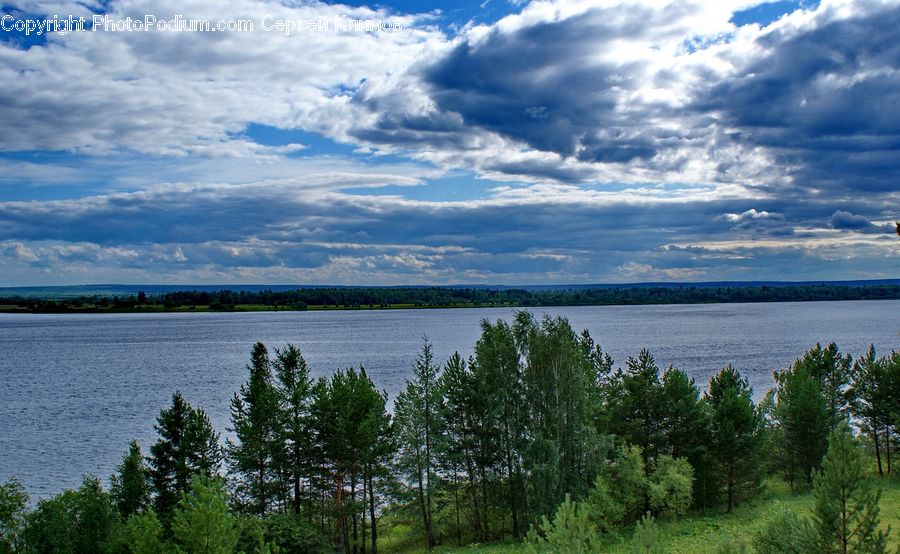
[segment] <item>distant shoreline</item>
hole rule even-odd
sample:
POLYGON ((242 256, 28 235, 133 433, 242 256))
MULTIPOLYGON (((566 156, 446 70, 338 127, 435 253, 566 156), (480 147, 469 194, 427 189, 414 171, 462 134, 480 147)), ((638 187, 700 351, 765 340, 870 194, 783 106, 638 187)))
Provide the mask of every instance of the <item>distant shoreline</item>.
POLYGON ((254 291, 223 289, 215 291, 201 290, 183 290, 149 295, 142 290, 126 296, 106 293, 68 297, 48 295, 39 297, 0 295, 0 313, 149 313, 395 310, 401 309, 504 308, 528 308, 588 306, 673 305, 818 301, 900 300, 900 284, 799 284, 724 286, 648 286, 528 290, 512 288, 501 289, 433 287, 330 287, 277 290, 265 289, 254 291))

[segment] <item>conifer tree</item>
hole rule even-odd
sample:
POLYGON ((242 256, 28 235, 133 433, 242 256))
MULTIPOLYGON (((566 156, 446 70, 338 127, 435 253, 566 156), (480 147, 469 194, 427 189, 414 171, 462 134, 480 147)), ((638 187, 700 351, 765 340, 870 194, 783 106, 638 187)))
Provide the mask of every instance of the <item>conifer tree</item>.
POLYGON ((848 415, 847 390, 850 380, 851 356, 842 354, 834 342, 830 342, 824 349, 819 343, 805 353, 792 364, 792 370, 804 369, 806 374, 817 381, 820 385, 820 389, 825 402, 827 413, 827 432, 829 433, 846 422, 848 415))
POLYGON ((300 513, 302 502, 302 485, 311 475, 313 464, 310 412, 312 385, 309 368, 306 361, 295 346, 289 344, 286 348, 275 351, 274 369, 277 380, 276 389, 280 405, 281 423, 279 430, 278 458, 289 488, 292 501, 292 508, 295 514, 300 513))
POLYGON ((477 475, 475 469, 473 431, 473 419, 471 411, 471 375, 463 358, 458 352, 454 352, 444 366, 439 382, 442 399, 442 414, 445 436, 440 459, 443 471, 452 477, 450 485, 453 501, 457 542, 461 544, 462 513, 466 514, 465 520, 472 522, 476 532, 480 536, 480 500, 476 487, 477 475))
POLYGON ((252 349, 249 379, 233 397, 231 407, 231 422, 236 441, 228 441, 226 449, 232 474, 236 477, 238 496, 251 512, 263 516, 277 497, 279 483, 277 471, 277 459, 280 425, 279 399, 273 384, 267 349, 263 343, 256 343, 252 349))
POLYGON ((827 398, 823 395, 820 382, 815 376, 810 374, 810 365, 797 362, 791 369, 774 374, 776 384, 775 393, 776 403, 773 411, 776 435, 775 453, 777 457, 777 465, 781 468, 792 489, 797 479, 811 485, 814 470, 818 468, 827 448, 827 439, 830 429, 832 416, 827 398))
POLYGON ((189 490, 191 479, 194 474, 213 475, 218 471, 222 457, 218 434, 214 430, 205 412, 200 408, 193 408, 177 391, 172 397, 172 407, 160 411, 155 428, 160 437, 151 448, 148 460, 152 487, 155 494, 155 508, 158 515, 166 522, 181 494, 189 490))
POLYGON ((701 394, 693 379, 682 370, 670 367, 665 370, 662 379, 662 430, 661 443, 665 452, 675 458, 685 458, 694 470, 693 504, 698 507, 704 507, 713 503, 717 494, 718 487, 711 457, 710 438, 710 420, 708 406, 701 399, 701 394))
POLYGON ((878 530, 880 491, 873 490, 870 481, 865 474, 863 454, 847 428, 840 428, 830 434, 828 451, 822 463, 822 470, 815 475, 813 521, 816 550, 822 553, 850 553, 881 554, 886 552, 887 533, 878 530))
POLYGON ((630 356, 626 363, 627 369, 618 371, 614 378, 613 390, 610 394, 610 430, 627 442, 640 448, 646 472, 650 472, 653 463, 660 453, 663 439, 664 405, 663 389, 659 377, 659 369, 656 365, 653 357, 648 350, 642 349, 636 358, 630 356))
POLYGON ((134 514, 143 512, 150 504, 150 474, 145 462, 139 445, 136 440, 132 439, 128 451, 123 458, 115 473, 110 480, 110 493, 120 515, 125 519, 134 514))
POLYGON ((186 554, 230 554, 234 551, 240 535, 235 520, 228 507, 227 491, 221 478, 198 475, 192 479, 189 491, 182 494, 181 498, 173 514, 171 527, 175 541, 180 551, 186 554))
POLYGON ((440 408, 441 404, 441 391, 439 385, 439 368, 434 362, 432 344, 425 338, 422 349, 415 362, 413 378, 407 381, 405 389, 399 394, 395 402, 396 435, 398 442, 398 467, 416 490, 417 501, 426 537, 427 548, 431 549, 435 544, 433 516, 434 512, 434 486, 436 482, 438 465, 435 455, 438 451, 438 443, 443 433, 440 408))
POLYGON ((852 382, 848 395, 850 396, 851 410, 859 422, 860 429, 873 439, 878 471, 880 476, 884 475, 882 459, 882 454, 886 444, 882 433, 890 420, 889 395, 890 388, 888 374, 889 376, 887 359, 876 357, 874 346, 870 345, 865 355, 858 358, 854 363, 851 370, 852 382))
POLYGON ((763 420, 752 400, 752 391, 747 381, 736 369, 728 365, 711 379, 705 398, 710 407, 711 415, 711 445, 713 458, 723 479, 727 504, 727 512, 731 513, 736 500, 746 494, 752 494, 760 486, 762 460, 761 455, 763 420))

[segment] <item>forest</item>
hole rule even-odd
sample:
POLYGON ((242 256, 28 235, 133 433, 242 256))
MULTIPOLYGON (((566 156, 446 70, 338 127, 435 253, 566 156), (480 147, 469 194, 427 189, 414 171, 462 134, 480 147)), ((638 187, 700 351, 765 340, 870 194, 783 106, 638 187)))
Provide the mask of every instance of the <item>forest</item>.
POLYGON ((814 284, 800 284, 696 286, 692 285, 648 286, 643 285, 529 290, 517 288, 406 287, 313 287, 288 290, 265 290, 255 291, 223 289, 218 291, 187 290, 151 295, 140 292, 136 295, 121 296, 95 295, 66 298, 10 296, 0 298, 0 312, 127 312, 196 310, 201 311, 248 311, 271 310, 419 308, 472 307, 524 307, 716 303, 859 300, 900 300, 900 285, 885 283, 855 285, 818 283, 814 284))
POLYGON ((894 468, 900 400, 900 352, 878 353, 872 347, 854 359, 833 343, 814 345, 787 367, 773 371, 774 387, 760 398, 737 367, 725 366, 701 386, 679 367, 660 368, 647 349, 617 365, 586 331, 577 333, 565 319, 519 311, 511 321, 481 321, 481 333, 468 359, 457 353, 438 361, 426 337, 402 391, 391 400, 360 366, 315 379, 298 346, 255 344, 250 351, 246 382, 230 398, 231 417, 224 441, 203 410, 177 391, 155 421, 156 440, 145 452, 135 440, 126 447, 117 470, 106 480, 88 474, 79 488, 33 502, 16 479, 0 485, 0 553, 234 553, 448 551, 468 545, 471 551, 576 552, 670 552, 667 524, 702 516, 722 522, 755 501, 772 482, 782 483, 789 495, 807 495, 809 510, 781 509, 748 538, 704 546, 708 552, 807 553, 893 553, 897 538, 881 522, 881 490, 896 480, 894 468))

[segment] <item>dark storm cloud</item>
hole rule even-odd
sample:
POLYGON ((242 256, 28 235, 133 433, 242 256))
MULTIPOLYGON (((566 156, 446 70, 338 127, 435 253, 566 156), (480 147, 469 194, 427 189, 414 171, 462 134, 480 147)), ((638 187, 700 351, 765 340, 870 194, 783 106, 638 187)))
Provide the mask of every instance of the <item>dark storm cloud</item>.
POLYGON ((696 100, 694 109, 718 111, 724 119, 723 123, 732 129, 735 141, 767 147, 801 187, 883 192, 896 191, 900 180, 900 92, 900 7, 861 2, 853 6, 854 15, 846 19, 830 20, 835 15, 824 9, 817 17, 816 23, 798 31, 780 28, 763 35, 757 41, 767 54, 751 62, 733 77, 712 87, 696 100))
POLYGON ((496 29, 476 44, 463 41, 443 59, 424 71, 423 78, 430 87, 431 96, 441 110, 460 114, 467 125, 483 128, 525 143, 535 149, 579 158, 585 161, 627 161, 635 157, 648 158, 655 153, 654 141, 631 119, 616 114, 618 90, 632 86, 632 74, 641 68, 634 65, 594 61, 597 48, 602 48, 604 41, 638 34, 661 14, 639 8, 626 12, 598 8, 579 16, 557 21, 537 23, 509 33, 496 29), (601 134, 600 129, 613 131, 601 134))

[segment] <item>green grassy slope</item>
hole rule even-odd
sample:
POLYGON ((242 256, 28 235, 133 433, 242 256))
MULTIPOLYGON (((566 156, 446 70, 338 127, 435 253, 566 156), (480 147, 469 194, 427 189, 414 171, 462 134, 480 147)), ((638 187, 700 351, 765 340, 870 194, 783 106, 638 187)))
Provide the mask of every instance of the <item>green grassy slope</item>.
MULTIPOLYGON (((715 553, 718 545, 727 539, 750 544, 755 533, 784 510, 788 509, 806 517, 811 509, 813 500, 811 493, 791 494, 783 482, 773 479, 768 483, 764 492, 757 498, 737 506, 732 514, 717 512, 692 514, 679 520, 659 520, 660 527, 671 554, 692 554, 715 553)), ((880 504, 882 528, 892 528, 888 551, 894 552, 900 545, 900 478, 878 480, 878 485, 883 491, 880 504)), ((378 545, 386 552, 425 552, 424 548, 413 546, 419 536, 411 537, 409 528, 395 529, 385 538, 385 543, 378 545)), ((435 552, 461 554, 508 554, 521 551, 518 544, 471 545, 461 548, 446 546, 438 548, 435 552)), ((614 554, 625 551, 622 538, 611 538, 607 541, 608 547, 607 552, 614 554)))

